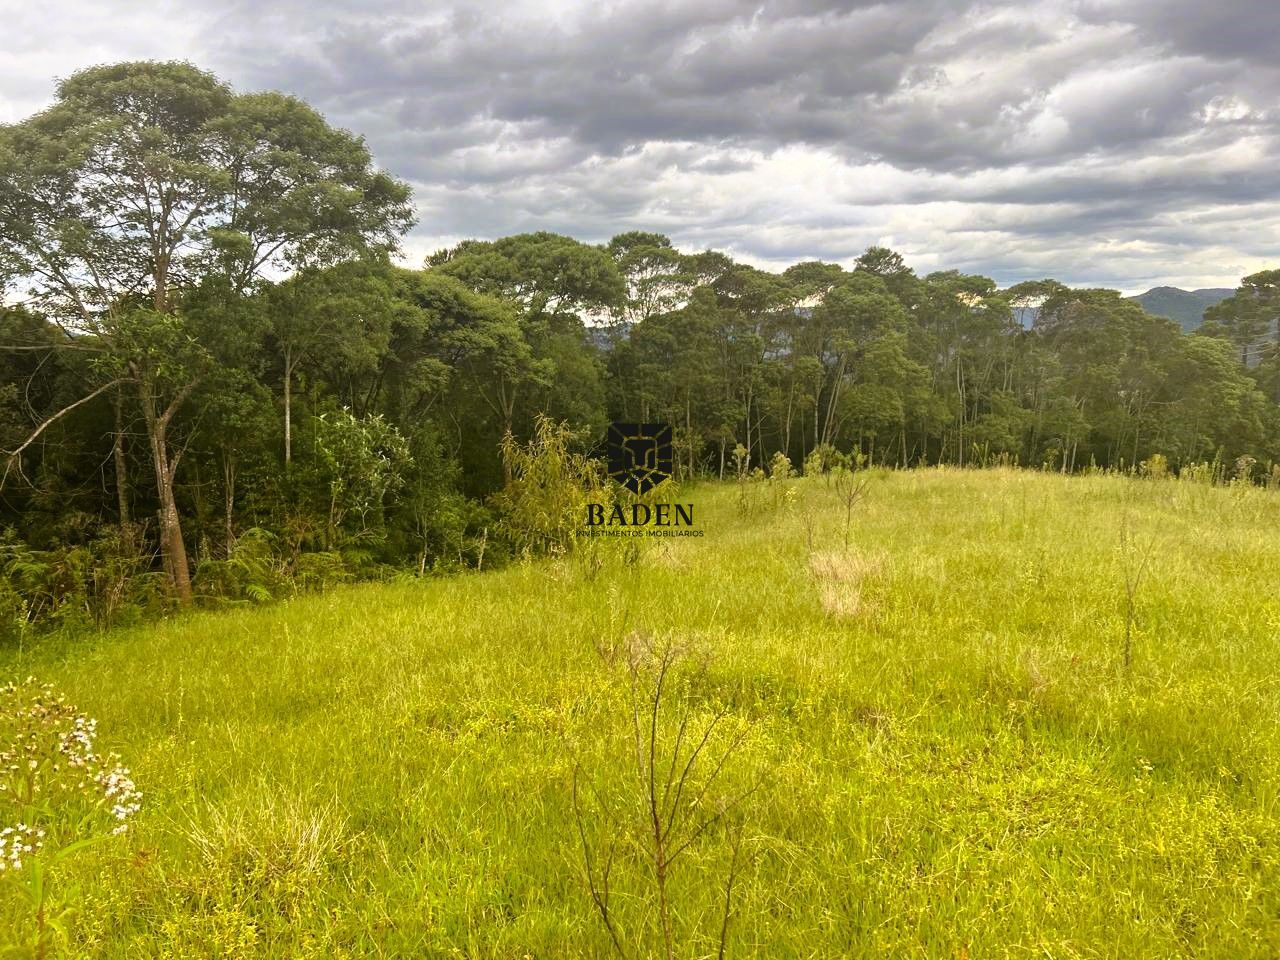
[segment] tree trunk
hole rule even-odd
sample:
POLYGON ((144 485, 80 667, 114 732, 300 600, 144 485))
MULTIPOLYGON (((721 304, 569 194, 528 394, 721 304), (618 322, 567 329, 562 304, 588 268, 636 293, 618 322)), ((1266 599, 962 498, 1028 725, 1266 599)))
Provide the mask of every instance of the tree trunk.
POLYGON ((292 448, 291 435, 291 377, 293 365, 292 352, 287 346, 285 350, 283 385, 284 427, 284 461, 287 469, 291 464, 291 452, 292 448))
POLYGON ((176 462, 168 459, 164 439, 160 439, 154 453, 156 463, 158 490, 160 503, 161 537, 162 550, 167 554, 169 571, 175 593, 181 605, 189 605, 193 599, 188 562, 179 514, 176 505, 172 475, 176 462))
POLYGON ((793 383, 789 390, 785 418, 785 422, 783 442, 783 449, 785 454, 790 458, 791 452, 791 436, 793 416, 795 387, 793 383))
POLYGON ((693 434, 691 420, 691 399, 689 391, 686 391, 686 435, 688 442, 688 451, 689 457, 687 478, 690 479, 695 475, 695 454, 693 434))
POLYGON ((224 454, 224 498, 226 553, 228 558, 231 556, 235 540, 234 529, 234 510, 236 471, 236 462, 234 456, 229 454, 224 454))
MULTIPOLYGON (((504 438, 514 436, 513 430, 515 399, 515 386, 508 391, 505 378, 499 378, 499 409, 502 417, 504 438)), ((503 460, 503 467, 504 487, 509 487, 513 480, 512 466, 504 455, 503 460)))
POLYGON ((122 549, 128 554, 132 554, 134 549, 133 530, 130 514, 128 479, 123 437, 123 399, 122 390, 118 389, 113 397, 114 419, 113 452, 120 533, 122 549))
POLYGON ((175 594, 180 604, 187 605, 192 602, 192 591, 186 550, 181 528, 181 522, 174 494, 174 479, 181 454, 171 457, 168 446, 167 430, 171 416, 195 384, 189 384, 161 415, 157 413, 153 388, 146 377, 139 377, 139 388, 152 456, 159 504, 160 542, 163 559, 175 594))
POLYGON ((842 355, 837 372, 828 401, 825 420, 822 431, 821 443, 828 444, 832 442, 833 436, 832 425, 840 391, 840 388, 847 365, 847 355, 842 355))

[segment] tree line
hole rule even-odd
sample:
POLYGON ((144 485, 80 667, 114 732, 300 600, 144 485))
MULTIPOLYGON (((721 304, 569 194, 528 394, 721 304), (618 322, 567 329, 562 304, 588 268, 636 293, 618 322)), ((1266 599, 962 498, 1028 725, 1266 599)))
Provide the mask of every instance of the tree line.
POLYGON ((812 260, 770 273, 714 251, 686 255, 660 234, 628 231, 601 245, 546 232, 459 243, 412 269, 395 265, 400 239, 414 222, 410 187, 376 167, 361 138, 333 127, 302 101, 276 93, 240 93, 188 63, 137 62, 90 68, 61 82, 50 108, 0 130, 0 441, 0 562, 5 572, 4 618, 21 625, 52 616, 91 618, 197 598, 252 599, 280 587, 409 569, 416 573, 501 560, 510 547, 496 494, 512 482, 502 443, 530 439, 540 418, 570 425, 587 451, 611 419, 672 423, 682 476, 719 476, 766 466, 778 456, 820 467, 838 457, 888 466, 1006 462, 1069 472, 1089 467, 1132 469, 1156 456, 1174 468, 1211 461, 1259 476, 1280 458, 1280 270, 1252 275, 1190 335, 1109 289, 1073 289, 1050 279, 1001 289, 989 278, 946 270, 919 277, 896 252, 872 246, 847 267, 812 260))

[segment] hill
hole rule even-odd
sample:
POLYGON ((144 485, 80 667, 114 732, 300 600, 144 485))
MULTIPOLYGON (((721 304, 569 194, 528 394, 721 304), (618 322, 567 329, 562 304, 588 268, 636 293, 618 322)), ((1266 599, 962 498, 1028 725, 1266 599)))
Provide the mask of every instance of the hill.
POLYGON ((1227 288, 1205 288, 1189 291, 1175 287, 1163 286, 1150 289, 1142 294, 1129 298, 1139 303, 1149 313, 1175 320, 1188 332, 1197 328, 1203 320, 1204 311, 1209 307, 1234 294, 1235 290, 1227 288))
MULTIPOLYGON (((1148 313, 1173 319, 1187 332, 1195 329, 1202 323, 1204 312, 1207 308, 1234 294, 1235 290, 1227 288, 1205 288, 1189 291, 1174 287, 1163 286, 1154 288, 1136 296, 1125 298, 1140 304, 1148 313)), ((1038 310, 1035 306, 1023 306, 1015 311, 1014 319, 1025 329, 1031 329, 1034 325, 1038 310)))
MULTIPOLYGON (((1280 940, 1280 667, 1280 597, 1266 589, 1279 560, 1280 497, 1268 490, 1008 471, 873 472, 847 527, 841 488, 823 479, 688 488, 704 538, 606 546, 575 557, 448 579, 352 586, 267 607, 234 609, 0 653, 0 678, 36 675, 98 719, 100 748, 120 751, 145 799, 131 830, 58 865, 49 896, 74 899, 68 955, 108 957, 607 957, 612 946, 590 892, 607 870, 612 922, 630 957, 661 955, 646 777, 679 813, 666 896, 676 956, 715 955, 727 877, 734 872, 727 956, 977 956, 1272 957, 1280 940), (1133 598, 1132 666, 1124 667, 1125 585, 1146 564, 1133 598), (677 651, 654 713, 658 652, 677 651), (688 770, 684 790, 663 791, 669 771, 688 770), (685 762, 710 727, 700 761, 685 762)), ((0 885, 0 931, 31 931, 25 899, 0 885)))

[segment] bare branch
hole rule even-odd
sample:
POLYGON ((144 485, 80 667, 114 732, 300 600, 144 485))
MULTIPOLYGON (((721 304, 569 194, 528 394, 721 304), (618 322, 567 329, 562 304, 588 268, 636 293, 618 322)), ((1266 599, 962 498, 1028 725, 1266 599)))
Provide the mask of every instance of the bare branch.
POLYGON ((601 872, 601 883, 597 885, 592 868, 592 855, 586 835, 579 797, 580 766, 575 765, 572 788, 572 797, 575 820, 583 850, 585 871, 590 894, 616 950, 625 959, 627 955, 622 945, 609 912, 609 900, 608 879, 612 864, 614 848, 611 844, 601 872))
POLYGON ((159 423, 162 428, 166 427, 180 406, 203 380, 204 376, 198 376, 189 382, 181 388, 159 418, 159 423))
POLYGON ((729 925, 732 914, 732 893, 739 869, 739 858, 741 849, 743 828, 740 822, 733 836, 732 854, 729 873, 727 879, 721 929, 717 956, 718 960, 724 960, 725 956, 729 925))
POLYGON ((23 452, 27 448, 51 425, 65 415, 119 384, 127 381, 123 378, 110 381, 84 397, 63 408, 40 424, 24 443, 9 453, 6 463, 4 472, 0 477, 0 488, 2 488, 10 470, 23 452))

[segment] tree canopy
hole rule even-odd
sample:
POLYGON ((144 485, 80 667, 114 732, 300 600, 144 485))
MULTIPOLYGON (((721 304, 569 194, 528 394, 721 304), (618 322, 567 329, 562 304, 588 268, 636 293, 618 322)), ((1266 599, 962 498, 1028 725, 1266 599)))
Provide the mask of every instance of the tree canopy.
POLYGON ((1093 466, 1130 470, 1158 455, 1177 469, 1207 462, 1257 479, 1280 458, 1280 269, 1251 275, 1191 335, 1110 290, 1073 289, 1049 278, 1000 289, 990 278, 947 270, 918 276, 896 251, 874 246, 842 264, 808 260, 775 272, 746 265, 719 251, 684 252, 661 233, 629 230, 596 244, 549 232, 464 241, 413 266, 394 266, 400 238, 414 220, 409 187, 376 167, 365 144, 297 100, 277 93, 239 93, 191 64, 139 62, 92 68, 63 80, 49 109, 0 130, 0 312, 0 444, 6 452, 1 504, 6 541, 28 551, 82 550, 131 571, 136 584, 154 575, 178 601, 235 592, 228 584, 266 549, 283 575, 306 583, 405 566, 419 571, 501 561, 500 492, 514 481, 499 452, 561 422, 580 452, 590 451, 609 420, 666 421, 674 427, 680 474, 722 476, 733 465, 827 463, 833 454, 885 466, 1006 462, 1070 472, 1093 466))

